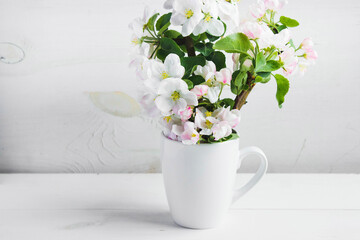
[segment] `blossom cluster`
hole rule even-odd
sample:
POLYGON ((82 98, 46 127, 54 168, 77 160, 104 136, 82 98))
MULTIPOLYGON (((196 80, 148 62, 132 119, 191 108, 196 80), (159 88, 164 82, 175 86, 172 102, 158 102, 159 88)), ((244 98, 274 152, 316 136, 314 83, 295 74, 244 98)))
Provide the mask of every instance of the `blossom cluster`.
POLYGON ((146 9, 142 18, 135 19, 129 26, 133 31, 132 43, 136 46, 135 56, 131 63, 140 82, 140 102, 144 110, 149 116, 159 119, 163 128, 163 132, 168 138, 188 144, 223 142, 238 137, 234 129, 240 122, 240 110, 246 102, 246 98, 256 84, 264 84, 275 78, 278 85, 276 97, 280 108, 289 89, 289 82, 286 77, 304 73, 308 67, 314 63, 317 57, 311 38, 307 38, 296 48, 290 29, 300 25, 296 20, 282 16, 277 20, 276 13, 283 8, 287 1, 279 0, 259 0, 249 8, 248 15, 241 17, 238 10, 239 1, 233 0, 167 0, 163 7, 170 11, 162 15, 146 9), (223 98, 225 91, 227 95, 234 94, 236 98, 223 98), (232 67, 225 59, 232 58, 232 67))

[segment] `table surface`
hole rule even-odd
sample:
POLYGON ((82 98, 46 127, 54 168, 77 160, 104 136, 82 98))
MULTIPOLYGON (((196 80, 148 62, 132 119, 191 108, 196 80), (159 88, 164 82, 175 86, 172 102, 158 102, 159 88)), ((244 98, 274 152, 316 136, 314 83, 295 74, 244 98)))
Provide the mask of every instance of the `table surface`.
MULTIPOLYGON (((0 174, 0 240, 20 240, 24 239, 49 240, 79 239, 94 240, 121 239, 128 240, 136 239, 177 240, 183 239, 190 240, 249 239, 302 240, 323 239, 360 240, 360 175, 296 174, 268 174, 254 189, 232 206, 224 224, 216 229, 208 230, 194 230, 181 228, 172 222, 167 203, 161 174, 125 174, 79 175, 51 174, 39 175, 13 174, 0 174)), ((239 174, 236 184, 241 185, 252 176, 247 174, 239 174)))

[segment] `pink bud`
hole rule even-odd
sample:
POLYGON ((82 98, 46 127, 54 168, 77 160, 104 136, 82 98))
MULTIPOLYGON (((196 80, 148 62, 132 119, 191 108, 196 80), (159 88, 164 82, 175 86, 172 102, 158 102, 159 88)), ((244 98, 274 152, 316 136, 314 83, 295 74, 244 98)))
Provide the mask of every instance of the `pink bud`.
POLYGON ((194 87, 191 91, 192 92, 195 94, 196 94, 197 97, 200 98, 206 94, 207 94, 209 87, 206 85, 198 85, 194 87))

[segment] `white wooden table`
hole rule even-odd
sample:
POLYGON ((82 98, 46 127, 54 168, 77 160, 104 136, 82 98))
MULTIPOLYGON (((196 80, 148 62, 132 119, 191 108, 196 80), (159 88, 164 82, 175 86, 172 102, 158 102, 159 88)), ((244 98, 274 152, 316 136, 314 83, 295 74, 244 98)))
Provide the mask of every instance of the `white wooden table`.
MULTIPOLYGON (((271 174, 266 176, 263 181, 230 209, 227 220, 223 226, 213 230, 192 230, 179 227, 172 222, 168 209, 161 175, 134 175, 128 174, 90 175, 12 175, 2 174, 0 178, 0 240, 19 240, 26 239, 43 240, 72 239, 81 240, 134 239, 175 240, 179 239, 194 240, 244 239, 304 240, 323 239, 360 240, 360 175, 329 175, 271 174)), ((246 181, 251 175, 239 175, 238 180, 239 184, 246 181)))

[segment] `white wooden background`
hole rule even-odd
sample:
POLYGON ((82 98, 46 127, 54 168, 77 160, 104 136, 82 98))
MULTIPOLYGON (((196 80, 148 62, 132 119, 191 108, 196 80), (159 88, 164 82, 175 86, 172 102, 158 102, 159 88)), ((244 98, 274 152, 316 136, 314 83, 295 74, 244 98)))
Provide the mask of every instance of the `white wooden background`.
MULTIPOLYGON (((163 1, 139 0, 0 0, 0 42, 12 42, 22 47, 26 53, 26 60, 16 65, 0 64, 0 172, 156 172, 160 171, 159 150, 159 133, 153 124, 137 116, 136 104, 128 105, 129 99, 119 94, 123 102, 121 113, 129 118, 109 116, 94 106, 102 103, 102 95, 89 93, 119 91, 136 98, 136 86, 133 72, 128 68, 130 32, 126 26, 135 16, 141 16, 143 7, 147 4, 159 9, 163 1)), ((360 173, 360 78, 358 73, 360 51, 358 47, 360 34, 360 2, 356 0, 331 1, 323 0, 289 0, 289 4, 282 14, 298 19, 302 25, 295 33, 298 40, 312 35, 320 57, 317 64, 304 78, 292 79, 290 92, 283 109, 279 111, 274 97, 276 89, 274 83, 257 87, 250 98, 248 106, 244 109, 242 122, 239 129, 242 146, 257 145, 265 151, 270 161, 270 172, 329 172, 360 173)), ((243 171, 252 171, 257 163, 249 161, 243 171)), ((244 5, 250 2, 244 0, 244 5)))

